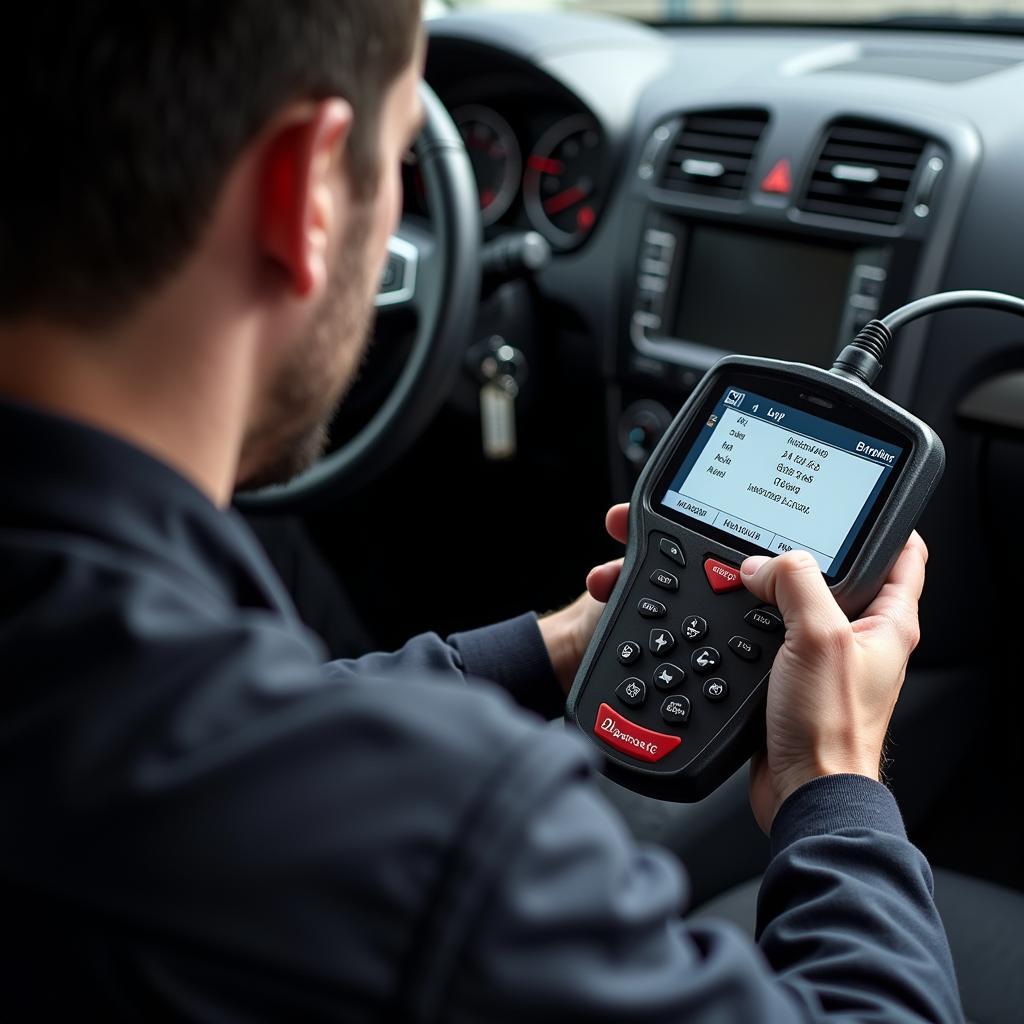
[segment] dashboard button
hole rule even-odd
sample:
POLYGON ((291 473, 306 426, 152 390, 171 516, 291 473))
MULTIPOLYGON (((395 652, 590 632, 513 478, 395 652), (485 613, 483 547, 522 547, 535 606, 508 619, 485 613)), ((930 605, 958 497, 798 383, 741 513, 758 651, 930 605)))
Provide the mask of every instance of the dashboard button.
POLYGON ((617 655, 620 664, 627 665, 634 663, 641 655, 641 649, 639 644, 632 641, 625 641, 618 646, 617 655))
POLYGON ((710 647, 702 647, 695 651, 691 657, 691 665, 694 671, 700 675, 707 675, 718 669, 721 663, 721 655, 717 649, 710 647))
POLYGON ((703 639, 708 633, 708 623, 702 616, 688 616, 682 623, 681 629, 683 637, 690 643, 696 643, 703 639))
POLYGON ((647 694, 646 685, 643 681, 632 676, 622 681, 616 689, 616 695, 622 702, 632 707, 639 707, 645 703, 647 694))
POLYGON ((775 632, 783 627, 783 620, 774 609, 761 608, 750 611, 743 619, 746 623, 766 632, 775 632))
POLYGON ((727 698, 729 689, 728 684, 724 679, 718 678, 713 678, 706 681, 703 688, 704 697, 712 702, 719 702, 727 698))
POLYGON ((728 645, 731 650, 739 657, 748 661, 755 661, 761 656, 761 650, 760 646, 745 638, 737 635, 731 638, 728 645))
POLYGON ((671 690, 681 685, 685 678, 685 671, 675 664, 669 663, 663 663, 657 667, 653 675, 653 683, 656 688, 663 691, 671 690))
POLYGON ((704 563, 705 574, 712 589, 715 593, 726 593, 742 588, 742 584, 739 569, 713 558, 707 558, 704 563))
POLYGON ((661 707, 661 716, 667 723, 680 725, 685 724, 690 720, 691 704, 687 697, 679 695, 666 698, 661 707))
POLYGON ((682 742, 681 737, 660 733, 640 726, 623 717, 607 704, 603 702, 599 707, 593 730, 595 735, 612 747, 636 759, 652 763, 660 760, 677 748, 682 742))
POLYGON ((654 570, 651 575, 650 580, 654 585, 663 589, 671 591, 678 591, 679 587, 679 580, 675 575, 661 570, 654 570))
POLYGON ((642 598, 639 602, 637 608, 640 615, 646 618, 663 618, 667 613, 666 605, 649 598, 642 598))
POLYGON ((682 549, 678 543, 666 537, 661 537, 659 544, 660 551, 663 555, 682 567, 686 566, 685 556, 682 549))

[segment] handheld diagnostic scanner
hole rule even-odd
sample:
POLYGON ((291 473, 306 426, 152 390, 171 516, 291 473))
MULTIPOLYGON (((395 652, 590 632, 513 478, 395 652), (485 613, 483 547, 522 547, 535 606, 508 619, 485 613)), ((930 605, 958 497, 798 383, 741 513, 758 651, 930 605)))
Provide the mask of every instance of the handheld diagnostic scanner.
POLYGON ((751 756, 763 738, 765 700, 772 664, 786 632, 779 610, 762 604, 741 585, 739 566, 746 556, 803 550, 814 556, 838 604, 852 619, 876 596, 942 476, 943 444, 925 423, 872 390, 893 332, 907 322, 940 309, 977 304, 1024 314, 1024 301, 988 292, 935 295, 869 324, 841 354, 831 370, 761 358, 730 356, 717 363, 697 386, 654 451, 637 484, 631 500, 629 538, 622 574, 584 657, 568 699, 566 716, 604 752, 607 774, 631 789, 664 799, 693 802, 709 794, 751 756))

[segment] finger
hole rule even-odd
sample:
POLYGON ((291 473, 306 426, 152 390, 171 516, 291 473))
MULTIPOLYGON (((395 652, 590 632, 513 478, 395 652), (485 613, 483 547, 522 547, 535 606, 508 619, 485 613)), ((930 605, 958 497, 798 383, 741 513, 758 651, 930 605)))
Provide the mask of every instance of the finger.
POLYGON ((616 541, 625 544, 627 540, 629 507, 628 503, 624 503, 613 506, 606 515, 606 530, 616 541))
POLYGON ((835 631, 848 631, 848 622, 828 588, 817 561, 807 552, 793 551, 775 558, 753 557, 745 560, 741 568, 741 579, 749 591, 761 600, 778 607, 786 624, 787 633, 797 635, 803 632, 819 635, 829 634, 835 631))
POLYGON ((907 649, 915 648, 919 637, 918 604, 925 583, 927 548, 915 533, 910 539, 890 572, 888 579, 856 625, 859 634, 874 628, 883 622, 895 628, 907 649))
POLYGON ((586 584, 587 590, 594 599, 605 604, 609 599, 616 583, 620 575, 624 559, 618 559, 592 569, 587 578, 586 584))

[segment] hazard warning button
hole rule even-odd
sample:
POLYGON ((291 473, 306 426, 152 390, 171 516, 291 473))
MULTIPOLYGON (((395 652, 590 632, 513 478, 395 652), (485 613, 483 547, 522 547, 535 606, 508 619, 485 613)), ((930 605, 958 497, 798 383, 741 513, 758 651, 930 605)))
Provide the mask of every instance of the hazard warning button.
POLYGON ((792 166, 788 159, 784 158, 778 161, 761 183, 761 191, 774 194, 787 195, 791 193, 793 186, 792 166))

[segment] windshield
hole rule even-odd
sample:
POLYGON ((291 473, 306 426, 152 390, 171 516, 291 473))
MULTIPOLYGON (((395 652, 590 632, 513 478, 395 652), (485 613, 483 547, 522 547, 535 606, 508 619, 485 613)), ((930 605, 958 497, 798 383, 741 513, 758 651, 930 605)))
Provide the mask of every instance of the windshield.
POLYGON ((449 0, 449 6, 461 8, 475 7, 544 10, 582 10, 623 15, 656 22, 725 21, 815 23, 819 22, 868 23, 894 19, 938 19, 942 21, 991 21, 997 23, 1024 22, 1024 0, 449 0))

